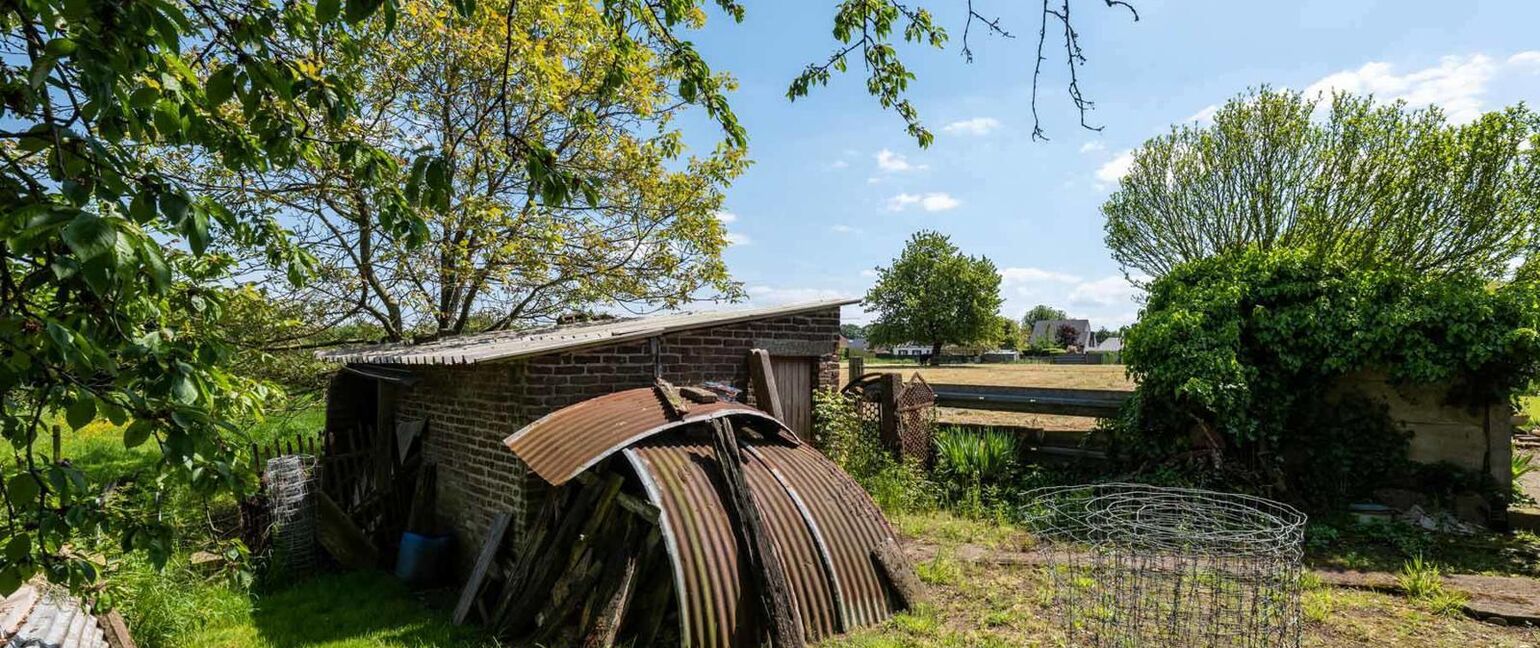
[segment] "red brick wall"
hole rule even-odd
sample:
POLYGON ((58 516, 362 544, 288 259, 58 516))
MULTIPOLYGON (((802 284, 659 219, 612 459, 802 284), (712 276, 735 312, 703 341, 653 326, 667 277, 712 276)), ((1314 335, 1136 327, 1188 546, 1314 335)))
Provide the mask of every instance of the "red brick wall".
MULTIPOLYGON (((500 363, 465 366, 425 366, 409 368, 422 380, 398 394, 397 417, 429 419, 424 449, 427 459, 438 464, 438 508, 441 518, 456 530, 462 569, 473 561, 492 516, 502 509, 516 512, 515 534, 538 501, 541 482, 501 444, 515 430, 556 409, 611 392, 650 385, 654 377, 653 343, 643 340, 500 363)), ((825 310, 659 336, 656 355, 664 378, 680 386, 712 381, 727 382, 747 392, 747 351, 765 342, 782 341, 825 350, 820 357, 818 386, 835 387, 838 379, 838 307, 825 310)))

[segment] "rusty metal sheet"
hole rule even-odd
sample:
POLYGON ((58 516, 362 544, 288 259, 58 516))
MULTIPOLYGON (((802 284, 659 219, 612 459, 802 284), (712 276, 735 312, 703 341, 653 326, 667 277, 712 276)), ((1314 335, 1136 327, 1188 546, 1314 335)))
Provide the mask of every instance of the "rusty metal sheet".
POLYGON ((829 460, 810 447, 755 443, 747 448, 750 453, 764 462, 798 503, 821 544, 823 553, 832 566, 843 630, 875 624, 889 618, 896 604, 890 597, 871 557, 872 551, 886 539, 895 537, 889 524, 866 492, 829 460))
MULTIPOLYGON (((789 581, 796 606, 809 640, 816 641, 853 628, 878 622, 891 615, 891 604, 869 554, 883 540, 893 536, 890 528, 861 488, 810 447, 742 439, 749 456, 744 471, 789 581)), ((684 646, 704 648, 733 648, 759 645, 758 604, 745 589, 748 577, 738 559, 738 543, 728 510, 723 503, 713 449, 704 438, 688 437, 681 433, 644 441, 624 451, 653 503, 659 506, 666 547, 673 564, 684 646)))
POLYGON ((649 387, 622 391, 584 401, 556 411, 515 432, 504 440, 504 444, 537 474, 552 485, 562 485, 599 461, 642 439, 676 427, 726 416, 752 418, 757 422, 767 423, 794 436, 783 424, 761 411, 745 404, 722 401, 710 403, 688 403, 688 413, 680 420, 671 419, 656 391, 649 387))

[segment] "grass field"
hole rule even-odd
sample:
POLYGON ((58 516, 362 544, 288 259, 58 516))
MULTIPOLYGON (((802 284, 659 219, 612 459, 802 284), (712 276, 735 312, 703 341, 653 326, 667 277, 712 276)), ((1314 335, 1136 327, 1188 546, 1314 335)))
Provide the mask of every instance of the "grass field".
MULTIPOLYGON (((899 373, 907 378, 918 372, 927 382, 939 383, 1058 388, 1097 389, 1132 391, 1135 384, 1127 377, 1124 365, 1064 365, 1024 364, 991 364, 947 365, 939 367, 916 366, 912 364, 896 365, 868 364, 866 372, 899 373)), ((1055 430, 1088 430, 1094 428, 1095 420, 1090 418, 939 408, 938 419, 942 422, 969 423, 987 425, 1010 425, 1055 430)), ((841 365, 841 384, 849 380, 849 366, 847 361, 841 365)))

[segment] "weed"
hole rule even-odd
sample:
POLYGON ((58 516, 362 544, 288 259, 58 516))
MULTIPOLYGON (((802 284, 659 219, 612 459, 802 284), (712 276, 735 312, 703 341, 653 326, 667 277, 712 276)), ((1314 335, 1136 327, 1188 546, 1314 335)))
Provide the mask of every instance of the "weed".
POLYGON ((1420 554, 1405 563, 1397 576, 1398 583, 1403 592, 1413 599, 1424 599, 1429 598, 1441 592, 1443 587, 1441 571, 1438 566, 1424 560, 1420 554))
POLYGON ((936 556, 929 561, 923 562, 916 566, 917 575, 924 582, 935 585, 955 585, 961 582, 963 574, 961 564, 947 552, 938 552, 936 556))
POLYGON ((1329 589, 1317 589, 1304 592, 1301 598, 1301 603, 1304 616, 1308 621, 1319 623, 1326 621, 1331 615, 1335 607, 1336 597, 1333 591, 1329 589))
POLYGON ((1527 452, 1514 452, 1511 457, 1512 491, 1510 497, 1512 502, 1522 503, 1532 501, 1524 491, 1520 479, 1540 468, 1533 463, 1534 455, 1527 452))

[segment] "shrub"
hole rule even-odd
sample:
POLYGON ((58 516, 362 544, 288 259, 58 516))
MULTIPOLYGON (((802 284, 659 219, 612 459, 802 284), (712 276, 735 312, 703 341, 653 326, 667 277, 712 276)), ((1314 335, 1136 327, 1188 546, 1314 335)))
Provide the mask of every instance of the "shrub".
POLYGON ((1011 433, 993 428, 981 431, 949 426, 941 429, 935 439, 938 472, 965 480, 974 484, 998 484, 1012 477, 1019 453, 1017 437, 1011 433))
POLYGON ((1228 468, 1241 467, 1253 484, 1299 501, 1303 494, 1317 495, 1315 504, 1356 496, 1402 464, 1405 442, 1383 418, 1354 400, 1333 400, 1331 387, 1345 374, 1372 368, 1403 384, 1448 384, 1454 405, 1481 406, 1505 402, 1529 385, 1540 369, 1540 305, 1535 284, 1525 279, 1493 287, 1479 276, 1429 277, 1403 270, 1355 268, 1298 251, 1246 249, 1181 265, 1153 283, 1141 320, 1127 332, 1123 359, 1140 388, 1114 427, 1120 458, 1150 466, 1192 453, 1194 437, 1228 468))
POLYGON ((863 423, 849 400, 836 391, 823 389, 814 394, 814 436, 827 456, 838 465, 868 492, 880 508, 889 513, 926 510, 933 507, 936 500, 934 484, 929 480, 923 467, 913 462, 901 462, 881 445, 876 429, 863 423))

